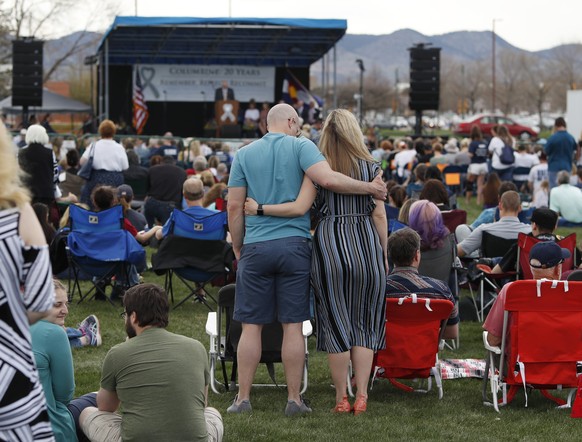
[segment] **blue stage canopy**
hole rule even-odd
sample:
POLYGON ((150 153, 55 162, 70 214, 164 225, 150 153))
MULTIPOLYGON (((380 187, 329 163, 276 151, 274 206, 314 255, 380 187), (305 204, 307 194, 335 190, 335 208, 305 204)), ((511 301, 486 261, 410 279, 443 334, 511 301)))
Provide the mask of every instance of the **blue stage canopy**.
POLYGON ((347 20, 328 19, 236 18, 143 17, 131 17, 119 16, 114 22, 101 41, 98 52, 103 53, 110 65, 163 64, 242 65, 289 67, 308 67, 328 52, 345 33, 347 28, 347 20))

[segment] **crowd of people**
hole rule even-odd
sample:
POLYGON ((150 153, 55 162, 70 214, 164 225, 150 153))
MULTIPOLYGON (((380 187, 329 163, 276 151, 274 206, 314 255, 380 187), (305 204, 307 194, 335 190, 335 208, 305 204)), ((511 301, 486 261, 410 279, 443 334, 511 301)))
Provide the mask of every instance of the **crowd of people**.
MULTIPOLYGON (((65 327, 68 300, 65 286, 52 276, 50 248, 68 229, 66 205, 77 204, 99 213, 121 203, 124 215, 124 227, 139 244, 165 240, 176 208, 195 215, 228 211, 229 239, 238 262, 234 318, 243 324, 237 355, 239 390, 227 413, 250 413, 252 384, 261 355, 262 326, 278 320, 283 326, 282 356, 287 384, 286 417, 313 411, 300 394, 304 360, 302 322, 314 319, 318 350, 326 353, 335 390, 334 413, 359 415, 367 411, 368 387, 374 354, 385 347, 385 299, 421 293, 424 297, 458 301, 458 286, 453 267, 442 279, 426 276, 422 258, 442 250, 464 259, 478 258, 485 233, 514 241, 521 232, 545 241, 533 247, 529 262, 534 278, 561 279, 567 272, 561 266, 571 253, 555 244, 557 225, 582 223, 582 195, 576 167, 580 152, 560 117, 550 138, 518 146, 503 126, 495 127, 487 138, 475 127, 467 140, 379 140, 372 132, 364 136, 353 113, 339 109, 331 111, 323 122, 310 114, 310 107, 281 104, 252 113, 252 120, 269 128, 265 135, 232 153, 228 144, 210 145, 194 139, 178 145, 170 133, 148 145, 136 137, 116 141, 116 125, 108 119, 99 124, 99 139, 87 143, 83 150, 51 148, 46 130, 41 124, 28 127, 25 144, 17 148, 0 126, 0 215, 5 226, 0 257, 9 276, 1 281, 0 301, 10 307, 1 313, 0 363, 10 368, 0 380, 0 438, 11 440, 18 434, 37 440, 112 440, 154 438, 161 440, 221 440, 224 430, 220 413, 207 405, 209 367, 205 349, 198 341, 167 332, 169 308, 167 294, 155 284, 140 283, 145 266, 133 265, 127 276, 116 275, 110 298, 123 304, 127 341, 112 348, 103 361, 100 390, 74 399, 74 371, 71 348, 102 344, 99 320, 92 314, 76 328, 65 327), (446 217, 460 205, 456 198, 473 199, 484 209, 474 223, 451 226, 446 217), (350 364, 354 370, 355 402, 349 403, 347 381, 350 364), (447 182, 448 167, 456 167, 459 182, 447 182), (301 115, 314 119, 312 127, 304 127, 301 115), (144 198, 143 204, 135 204, 137 196, 144 198), (8 362, 19 359, 18 369, 8 362)), ((504 301, 503 290, 485 323, 491 346, 499 343, 499 317, 504 301)), ((515 248, 487 263, 493 272, 504 272, 517 265, 515 248)), ((446 323, 444 339, 458 337, 460 314, 456 305, 446 323)))

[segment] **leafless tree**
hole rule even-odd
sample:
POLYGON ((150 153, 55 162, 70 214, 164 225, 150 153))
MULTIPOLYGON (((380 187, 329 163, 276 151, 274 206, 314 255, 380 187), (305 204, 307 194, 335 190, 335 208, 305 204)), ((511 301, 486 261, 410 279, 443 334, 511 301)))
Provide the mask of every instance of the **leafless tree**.
POLYGON ((390 107, 391 107, 391 100, 393 97, 393 90, 388 79, 377 65, 373 65, 372 68, 367 71, 364 77, 364 102, 363 111, 365 112, 370 110, 379 111, 384 111, 390 107))
MULTIPOLYGON (((86 34, 89 25, 99 23, 105 24, 115 13, 112 0, 105 0, 101 2, 84 2, 81 9, 75 0, 0 0, 0 18, 3 26, 0 30, 4 35, 9 35, 14 38, 32 37, 37 39, 48 40, 54 38, 59 30, 72 28, 71 23, 75 24, 74 28, 80 30, 64 49, 60 47, 59 56, 53 59, 51 65, 45 67, 43 80, 47 81, 68 58, 84 49, 89 45, 94 45, 95 41, 87 41, 86 34)), ((4 47, 0 52, 0 63, 5 63, 9 61, 11 56, 11 48, 4 47)), ((10 39, 2 39, 0 45, 10 44, 10 39)))
POLYGON ((548 96, 554 85, 554 80, 548 70, 545 63, 537 57, 530 55, 524 56, 525 67, 523 77, 523 86, 525 101, 525 106, 530 113, 534 109, 538 115, 540 123, 540 128, 543 129, 543 121, 542 114, 544 106, 547 102, 548 96))
POLYGON ((514 51, 506 50, 500 53, 499 60, 498 69, 496 95, 497 102, 500 103, 501 110, 506 115, 514 110, 519 108, 520 104, 520 96, 519 91, 524 69, 526 68, 525 57, 522 53, 517 53, 514 51))
POLYGON ((570 45, 564 45, 556 49, 554 58, 549 62, 547 67, 553 81, 554 86, 551 92, 552 108, 565 111, 566 105, 567 90, 578 89, 582 86, 582 45, 578 44, 572 44, 570 45))

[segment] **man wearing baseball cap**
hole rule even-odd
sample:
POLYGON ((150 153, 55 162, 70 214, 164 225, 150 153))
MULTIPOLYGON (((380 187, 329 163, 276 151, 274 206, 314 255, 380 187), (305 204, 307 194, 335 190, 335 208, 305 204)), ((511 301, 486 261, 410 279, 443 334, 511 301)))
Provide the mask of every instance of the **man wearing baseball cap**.
MULTIPOLYGON (((532 231, 529 235, 534 237, 542 241, 558 241, 562 238, 553 233, 557 225, 558 218, 558 214, 546 207, 536 208, 533 213, 531 219, 531 227, 532 231)), ((492 273, 503 273, 516 270, 517 265, 518 247, 516 242, 492 269, 492 273)))
POLYGON ((117 188, 117 195, 120 202, 124 207, 125 216, 138 231, 144 230, 147 226, 147 222, 145 218, 142 214, 131 208, 131 203, 134 197, 133 190, 131 186, 127 184, 123 184, 117 188))
MULTIPOLYGON (((530 267, 535 280, 541 279, 558 280, 562 277, 562 264, 564 260, 570 257, 570 252, 566 249, 562 248, 556 243, 552 241, 540 242, 533 246, 530 252, 530 267)), ((483 329, 488 331, 487 341, 490 346, 499 346, 501 342, 503 324, 504 308, 506 293, 511 282, 503 287, 493 305, 483 325, 483 329)))

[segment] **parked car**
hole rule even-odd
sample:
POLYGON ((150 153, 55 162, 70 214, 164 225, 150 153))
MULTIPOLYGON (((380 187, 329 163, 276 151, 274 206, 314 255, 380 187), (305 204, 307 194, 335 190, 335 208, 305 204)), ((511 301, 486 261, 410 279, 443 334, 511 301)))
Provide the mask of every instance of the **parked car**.
POLYGON ((469 136, 472 125, 477 125, 481 130, 485 137, 489 137, 491 133, 491 128, 496 125, 503 125, 507 127, 512 136, 522 139, 536 138, 538 136, 538 132, 531 127, 519 124, 513 120, 504 116, 488 115, 482 115, 478 116, 474 116, 469 119, 459 123, 454 130, 454 134, 461 136, 469 136))

